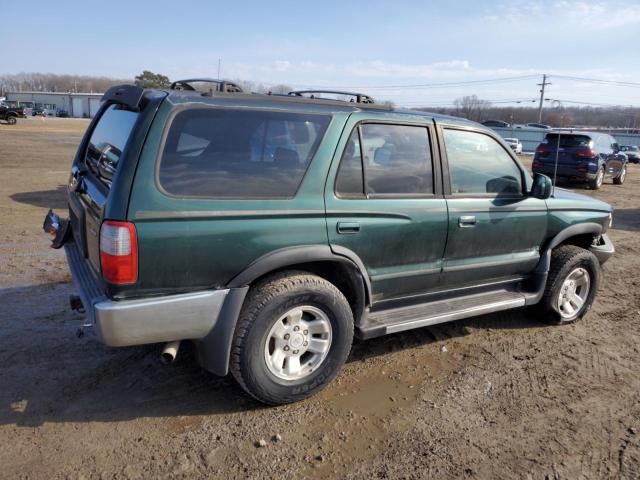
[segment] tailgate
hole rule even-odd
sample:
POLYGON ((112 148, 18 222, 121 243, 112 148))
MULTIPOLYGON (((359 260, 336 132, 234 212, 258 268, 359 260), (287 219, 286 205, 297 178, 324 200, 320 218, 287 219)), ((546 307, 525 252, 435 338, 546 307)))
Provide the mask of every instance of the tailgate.
POLYGON ((78 155, 76 162, 72 169, 68 193, 69 215, 73 236, 82 256, 88 259, 95 272, 100 272, 100 227, 104 218, 105 208, 116 177, 116 173, 125 159, 126 148, 138 118, 139 113, 122 105, 112 104, 102 111, 100 116, 94 126, 87 143, 86 149, 78 155))

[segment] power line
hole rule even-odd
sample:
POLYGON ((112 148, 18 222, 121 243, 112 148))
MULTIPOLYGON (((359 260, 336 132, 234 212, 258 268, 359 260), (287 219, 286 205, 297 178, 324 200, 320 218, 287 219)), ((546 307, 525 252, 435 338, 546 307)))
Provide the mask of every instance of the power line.
POLYGON ((321 88, 344 89, 390 89, 413 88, 446 88, 460 86, 501 83, 515 81, 519 81, 527 79, 538 78, 537 74, 512 77, 507 77, 479 80, 465 81, 432 83, 422 84, 410 84, 388 85, 361 85, 321 87, 321 88))
POLYGON ((610 80, 596 79, 592 78, 571 76, 563 75, 548 75, 551 77, 567 79, 592 83, 621 86, 632 87, 636 88, 640 87, 640 83, 634 82, 630 82, 610 80))

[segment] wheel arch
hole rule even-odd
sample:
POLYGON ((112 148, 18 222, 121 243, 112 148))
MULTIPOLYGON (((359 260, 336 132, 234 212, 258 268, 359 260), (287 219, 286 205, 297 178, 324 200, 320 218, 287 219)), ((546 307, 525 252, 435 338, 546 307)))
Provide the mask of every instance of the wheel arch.
POLYGON ((327 245, 309 245, 305 246, 290 247, 270 252, 255 260, 233 278, 227 285, 230 289, 249 286, 264 276, 288 269, 296 269, 308 271, 328 280, 338 287, 348 299, 354 313, 354 318, 357 322, 371 300, 371 288, 370 281, 363 263, 355 253, 343 247, 338 247, 335 252, 327 245))
POLYGON ((545 273, 549 271, 552 250, 562 244, 572 244, 583 248, 588 249, 592 242, 594 236, 600 235, 603 230, 602 225, 594 222, 587 222, 569 226, 559 232, 549 240, 542 250, 540 259, 535 270, 538 273, 545 273))
POLYGON ((366 310, 371 298, 370 282, 363 264, 356 254, 347 249, 334 252, 328 245, 310 245, 282 249, 271 252, 255 260, 233 278, 227 285, 229 294, 217 323, 213 330, 204 338, 195 342, 198 360, 201 366, 214 374, 223 376, 228 373, 231 348, 239 315, 247 293, 252 285, 263 277, 285 270, 303 270, 321 277, 334 284, 345 295, 353 313, 356 326, 366 314, 366 310))

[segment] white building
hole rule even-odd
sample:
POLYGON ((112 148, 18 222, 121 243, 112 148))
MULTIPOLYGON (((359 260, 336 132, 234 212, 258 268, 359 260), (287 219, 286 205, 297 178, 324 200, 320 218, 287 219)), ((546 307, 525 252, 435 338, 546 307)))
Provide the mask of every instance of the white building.
POLYGON ((10 105, 21 106, 27 108, 44 108, 47 114, 54 115, 61 110, 65 110, 70 117, 85 118, 93 117, 99 108, 102 93, 70 93, 48 92, 7 92, 5 102, 10 105))

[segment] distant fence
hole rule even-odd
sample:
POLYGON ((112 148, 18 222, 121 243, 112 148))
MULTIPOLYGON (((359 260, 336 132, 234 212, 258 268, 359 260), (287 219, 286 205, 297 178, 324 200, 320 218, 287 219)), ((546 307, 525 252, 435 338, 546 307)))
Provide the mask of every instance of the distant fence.
MULTIPOLYGON (((524 152, 534 152, 537 146, 541 143, 545 136, 550 131, 533 128, 511 128, 494 127, 491 128, 504 138, 518 138, 522 144, 524 152)), ((620 145, 640 145, 640 135, 634 134, 624 134, 616 133, 612 135, 620 145)))

